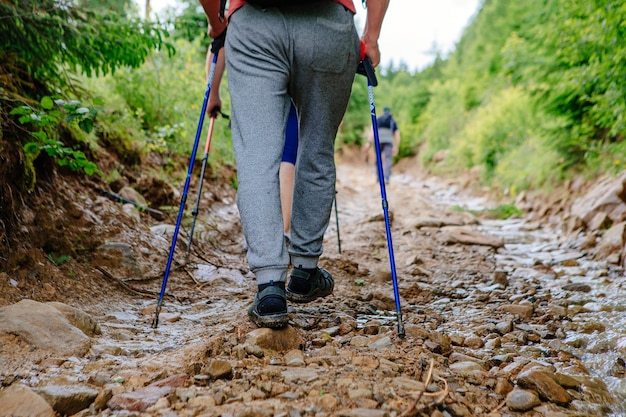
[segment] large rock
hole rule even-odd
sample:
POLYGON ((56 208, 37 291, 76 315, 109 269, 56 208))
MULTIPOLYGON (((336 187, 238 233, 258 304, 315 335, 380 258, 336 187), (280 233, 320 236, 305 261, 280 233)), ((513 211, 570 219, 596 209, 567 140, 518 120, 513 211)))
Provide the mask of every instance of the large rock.
POLYGON ((599 213, 606 213, 613 223, 617 223, 626 220, 626 170, 615 178, 608 178, 599 182, 586 194, 578 198, 572 203, 571 210, 572 214, 582 219, 586 224, 590 224, 594 218, 599 213))
POLYGON ((539 395, 540 398, 566 407, 572 400, 572 398, 566 390, 556 382, 552 375, 552 373, 538 368, 532 368, 519 374, 517 378, 518 385, 524 388, 535 390, 539 395))
POLYGON ((597 246, 596 251, 596 258, 601 259, 611 259, 615 264, 619 262, 624 250, 624 245, 626 238, 626 222, 621 222, 614 225, 608 230, 604 234, 597 246))
POLYGON ((88 336, 93 337, 102 333, 98 323, 90 316, 81 310, 60 302, 48 302, 48 304, 60 311, 68 320, 71 324, 79 329, 88 336))
POLYGON ((0 392, 0 411, 2 416, 23 417, 55 417, 56 415, 53 409, 42 397, 38 395, 29 388, 21 384, 14 384, 0 392))
POLYGON ((61 415, 72 415, 88 407, 95 399, 98 394, 98 390, 82 385, 75 386, 61 385, 50 385, 37 389, 37 392, 51 405, 53 409, 61 415))
POLYGON ((285 328, 277 329, 261 328, 254 330, 247 335, 246 341, 251 344, 256 345, 264 349, 268 349, 277 352, 285 352, 291 350, 300 348, 303 343, 302 339, 296 330, 290 326, 286 326, 285 328))
POLYGON ((23 300, 15 304, 0 308, 0 333, 6 333, 20 336, 35 347, 46 351, 54 355, 63 356, 72 356, 83 357, 88 351, 91 344, 91 339, 79 329, 71 324, 65 316, 56 308, 51 305, 29 300, 23 300))

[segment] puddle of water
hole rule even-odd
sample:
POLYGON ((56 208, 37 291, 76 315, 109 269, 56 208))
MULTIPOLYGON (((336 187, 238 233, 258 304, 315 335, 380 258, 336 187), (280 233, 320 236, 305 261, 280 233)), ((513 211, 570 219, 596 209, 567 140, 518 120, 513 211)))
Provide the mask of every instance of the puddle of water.
POLYGON ((193 275, 196 281, 202 283, 212 283, 217 281, 221 285, 226 284, 232 286, 242 287, 246 285, 246 280, 239 270, 218 267, 207 264, 197 264, 195 270, 193 271, 193 275))

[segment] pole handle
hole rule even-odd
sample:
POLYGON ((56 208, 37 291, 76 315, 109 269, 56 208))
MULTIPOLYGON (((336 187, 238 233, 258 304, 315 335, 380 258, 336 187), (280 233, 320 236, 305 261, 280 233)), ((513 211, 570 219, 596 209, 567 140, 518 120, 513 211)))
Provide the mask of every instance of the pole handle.
POLYGON ((357 69, 357 73, 366 76, 370 84, 374 87, 378 85, 377 78, 375 72, 375 70, 369 57, 365 56, 359 63, 357 69))

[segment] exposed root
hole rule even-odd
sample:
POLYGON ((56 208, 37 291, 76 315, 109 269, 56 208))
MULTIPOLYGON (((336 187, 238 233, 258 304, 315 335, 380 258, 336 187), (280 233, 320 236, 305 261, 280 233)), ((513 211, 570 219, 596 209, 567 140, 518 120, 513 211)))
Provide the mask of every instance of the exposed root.
POLYGON ((399 416, 404 417, 414 416, 416 409, 417 405, 425 392, 426 388, 430 382, 432 375, 434 364, 434 359, 431 358, 430 364, 426 380, 424 383, 424 390, 419 392, 417 397, 412 405, 399 416))
POLYGON ((506 399, 505 399, 494 409, 487 414, 487 416, 494 414, 499 410, 504 407, 504 406, 506 403, 506 399))
MULTIPOLYGON (((122 280, 113 276, 109 271, 99 266, 94 267, 99 271, 106 277, 119 284, 123 288, 127 291, 131 293, 136 295, 149 296, 156 296, 160 294, 158 292, 145 290, 136 289, 132 287, 127 284, 122 280)), ((164 294, 167 296, 172 298, 177 301, 179 301, 175 295, 169 294, 164 294)))
POLYGON ((420 391, 412 405, 399 416, 402 417, 413 417, 420 413, 434 406, 442 403, 448 395, 449 391, 449 387, 447 381, 441 377, 435 376, 435 379, 442 381, 444 385, 444 389, 436 392, 430 393, 425 392, 433 377, 434 359, 431 358, 429 368, 424 386, 424 390, 420 391), (429 404, 418 408, 418 404, 423 396, 432 397, 438 397, 436 400, 429 404))

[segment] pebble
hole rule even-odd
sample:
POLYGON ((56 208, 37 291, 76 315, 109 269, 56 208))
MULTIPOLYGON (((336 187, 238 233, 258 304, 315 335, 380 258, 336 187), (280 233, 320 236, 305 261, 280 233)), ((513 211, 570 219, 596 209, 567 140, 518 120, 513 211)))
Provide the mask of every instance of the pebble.
POLYGON ((299 350, 292 350, 287 352, 284 357, 284 361, 286 366, 295 367, 305 366, 305 358, 303 352, 299 350))
POLYGON ((519 411, 521 412, 528 411, 541 404, 541 402, 537 396, 531 391, 526 390, 522 389, 515 389, 509 393, 506 398, 506 404, 509 409, 513 411, 519 411))

